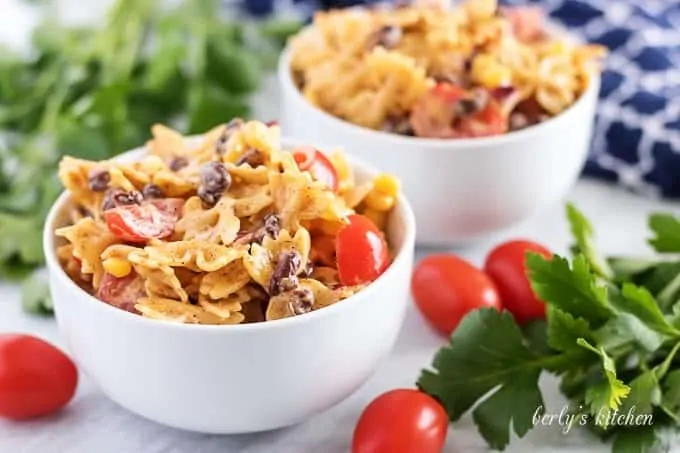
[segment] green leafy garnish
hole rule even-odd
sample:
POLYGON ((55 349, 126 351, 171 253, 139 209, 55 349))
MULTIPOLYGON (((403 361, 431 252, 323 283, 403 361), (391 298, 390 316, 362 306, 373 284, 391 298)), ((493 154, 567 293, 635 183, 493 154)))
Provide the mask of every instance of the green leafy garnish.
POLYGON ((675 253, 680 253, 680 219, 670 214, 664 214, 659 213, 650 215, 649 222, 649 226, 655 236, 649 240, 650 245, 659 253, 664 253, 668 252, 675 253))
POLYGON ((538 378, 543 365, 542 360, 524 345, 522 334, 509 312, 502 313, 490 308, 475 311, 464 318, 452 336, 450 345, 439 351, 433 363, 434 371, 424 371, 418 382, 418 386, 443 402, 451 419, 456 420, 480 398, 493 389, 492 395, 473 411, 473 418, 481 434, 493 448, 503 448, 509 443, 509 427, 511 421, 517 435, 522 436, 532 427, 532 416, 543 401, 538 386, 538 378))
POLYGON ((613 272, 606 259, 601 256, 595 247, 593 233, 593 227, 584 215, 572 204, 568 202, 567 207, 567 216, 576 245, 577 250, 584 255, 593 271, 605 278, 609 279, 613 277, 613 272))
MULTIPOLYGON (((424 370, 417 383, 420 389, 439 399, 453 421, 470 411, 480 433, 490 447, 502 450, 509 444, 511 430, 521 437, 533 426, 532 416, 542 410, 543 398, 537 383, 541 373, 548 372, 559 376, 561 392, 568 398, 570 411, 585 420, 586 428, 603 439, 611 441, 613 453, 645 453, 670 451, 664 435, 668 430, 680 432, 680 360, 675 359, 680 349, 680 261, 668 258, 604 257, 596 250, 592 225, 577 208, 569 203, 567 213, 574 240, 572 260, 556 255, 550 258, 528 253, 526 263, 530 284, 537 297, 546 303, 546 319, 520 328, 510 314, 484 308, 469 313, 453 333, 449 343, 437 353, 431 369, 424 370)), ((656 251, 665 253, 680 252, 680 220, 665 214, 653 214, 649 220, 654 236, 649 242, 656 251)))

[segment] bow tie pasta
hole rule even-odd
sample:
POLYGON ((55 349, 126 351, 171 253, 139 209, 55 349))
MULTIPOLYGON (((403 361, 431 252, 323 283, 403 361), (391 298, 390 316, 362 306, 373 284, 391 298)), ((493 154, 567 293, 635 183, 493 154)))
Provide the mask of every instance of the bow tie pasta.
POLYGON ((363 289, 387 267, 391 258, 384 232, 389 213, 395 205, 399 189, 396 179, 385 173, 359 184, 340 149, 327 156, 312 147, 289 150, 280 149, 278 126, 237 119, 208 131, 197 143, 162 125, 152 127, 153 138, 147 143, 147 154, 134 162, 115 160, 95 162, 65 156, 60 165, 59 176, 71 196, 69 223, 55 231, 63 240, 57 251, 62 267, 73 281, 107 304, 149 318, 182 323, 222 325, 268 321, 304 314, 336 303, 363 289), (377 237, 371 242, 384 247, 384 262, 377 265, 378 273, 348 271, 351 250, 346 245, 340 250, 342 232, 354 227, 358 216, 371 227, 366 232, 377 237))

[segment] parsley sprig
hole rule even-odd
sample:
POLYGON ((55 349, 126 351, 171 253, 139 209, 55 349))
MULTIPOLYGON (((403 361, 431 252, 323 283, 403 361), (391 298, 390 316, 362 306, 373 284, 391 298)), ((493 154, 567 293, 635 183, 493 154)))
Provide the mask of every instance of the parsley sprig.
POLYGON ((648 242, 661 255, 653 260, 602 256, 596 248, 592 224, 574 205, 568 203, 566 211, 574 241, 572 259, 556 255, 548 259, 528 252, 526 264, 533 291, 547 304, 547 319, 520 328, 509 313, 482 308, 467 315, 451 336, 450 342, 437 353, 431 368, 422 371, 417 387, 440 400, 453 422, 469 411, 480 434, 492 448, 502 450, 509 444, 512 431, 521 438, 533 427, 536 410, 544 406, 538 382, 541 373, 548 372, 559 376, 561 392, 569 399, 571 412, 587 421, 587 427, 603 439, 611 439, 613 453, 641 453, 670 450, 664 436, 680 426, 680 260, 671 254, 680 252, 680 219, 668 214, 653 214, 648 222, 654 236, 648 242), (631 424, 616 422, 617 415, 634 414, 641 423, 631 424))

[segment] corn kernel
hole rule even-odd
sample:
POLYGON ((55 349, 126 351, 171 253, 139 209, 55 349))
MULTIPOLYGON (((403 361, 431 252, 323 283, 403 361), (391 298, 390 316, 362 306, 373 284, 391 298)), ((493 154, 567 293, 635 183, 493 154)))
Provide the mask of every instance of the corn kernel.
POLYGON ((374 178, 374 189, 379 192, 393 197, 399 196, 398 195, 400 188, 397 178, 389 174, 383 173, 374 178))
POLYGON ((496 60, 495 58, 489 55, 479 55, 474 59, 471 74, 474 81, 488 88, 493 88, 510 84, 512 79, 512 73, 510 69, 496 60))
POLYGON ((389 211, 394 206, 395 202, 394 197, 382 193, 374 190, 369 193, 363 200, 367 208, 377 211, 382 211, 380 212, 389 211))
POLYGON ((387 213, 383 211, 378 211, 371 209, 366 209, 363 213, 363 215, 369 218, 380 230, 384 230, 387 218, 387 213))
POLYGON ((129 275, 132 269, 131 264, 126 260, 119 258, 108 258, 102 262, 103 267, 106 272, 112 275, 117 278, 121 278, 129 275))

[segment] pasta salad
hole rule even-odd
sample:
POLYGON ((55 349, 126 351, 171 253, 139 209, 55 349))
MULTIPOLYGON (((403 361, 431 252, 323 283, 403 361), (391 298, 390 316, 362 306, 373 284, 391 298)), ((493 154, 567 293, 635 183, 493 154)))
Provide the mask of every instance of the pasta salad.
POLYGON ((291 76, 309 103, 339 118, 364 127, 409 136, 440 138, 460 138, 496 135, 528 127, 558 115, 570 106, 584 93, 607 50, 601 46, 575 43, 549 32, 539 9, 527 7, 499 7, 496 0, 469 0, 454 8, 445 8, 436 2, 423 1, 405 5, 342 9, 316 13, 312 24, 291 39, 291 76))
POLYGON ((299 146, 290 152, 280 149, 278 125, 237 119, 208 131, 200 140, 190 140, 163 125, 154 125, 146 154, 132 163, 117 159, 98 162, 66 157, 60 162, 59 177, 71 196, 68 225, 57 229, 56 235, 65 239, 56 251, 63 268, 73 281, 105 303, 149 318, 193 324, 234 324, 267 321, 301 315, 336 303, 363 289, 389 266, 392 257, 385 237, 386 219, 396 202, 399 189, 397 179, 383 173, 368 181, 359 183, 340 149, 327 156, 311 146, 299 146))

